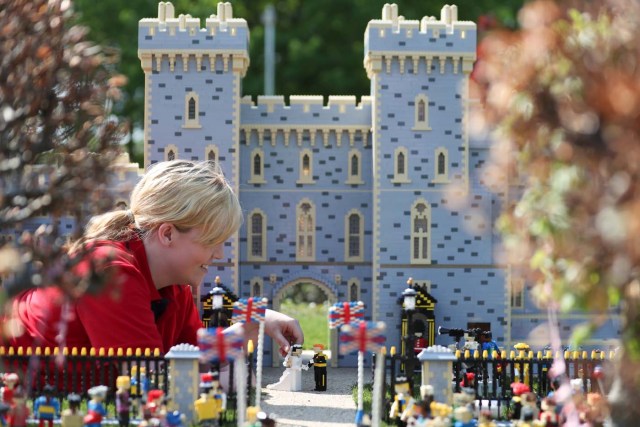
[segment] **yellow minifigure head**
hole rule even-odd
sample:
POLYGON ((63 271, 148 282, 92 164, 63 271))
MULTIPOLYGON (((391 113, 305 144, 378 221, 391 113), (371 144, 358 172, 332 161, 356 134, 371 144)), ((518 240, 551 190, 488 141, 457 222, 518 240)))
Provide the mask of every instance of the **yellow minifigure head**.
POLYGON ((128 376, 118 376, 116 380, 116 386, 119 391, 128 390, 130 389, 131 385, 130 377, 128 376))
POLYGON ((324 345, 322 344, 314 344, 313 346, 313 350, 315 353, 319 353, 323 351, 324 349, 324 345))
POLYGON ((260 409, 259 407, 255 406, 248 406, 246 410, 246 421, 250 423, 255 423, 257 420, 257 414, 259 413, 260 409))
POLYGON ((397 377, 395 382, 394 389, 396 395, 401 394, 410 394, 410 388, 409 383, 406 377, 397 377))

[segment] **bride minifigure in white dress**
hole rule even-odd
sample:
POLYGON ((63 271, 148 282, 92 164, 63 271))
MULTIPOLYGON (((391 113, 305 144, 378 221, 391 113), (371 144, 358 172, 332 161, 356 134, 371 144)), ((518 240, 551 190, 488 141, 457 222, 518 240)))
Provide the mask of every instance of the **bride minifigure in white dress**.
POLYGON ((308 364, 302 365, 302 345, 294 344, 285 358, 283 364, 286 369, 285 370, 277 383, 267 385, 267 389, 290 391, 300 391, 302 388, 302 383, 301 370, 308 370, 309 366, 308 364))

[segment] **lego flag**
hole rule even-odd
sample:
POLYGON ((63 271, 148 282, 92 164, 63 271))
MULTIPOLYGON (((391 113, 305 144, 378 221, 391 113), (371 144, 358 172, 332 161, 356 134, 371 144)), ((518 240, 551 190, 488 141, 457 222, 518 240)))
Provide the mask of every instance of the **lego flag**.
POLYGON ((339 302, 331 306, 329 310, 329 324, 330 330, 340 326, 363 321, 364 317, 364 304, 361 302, 339 302))
POLYGON ((200 357, 203 362, 224 362, 228 360, 233 360, 244 355, 243 350, 244 338, 242 328, 234 330, 225 330, 225 328, 218 327, 218 328, 205 329, 203 328, 198 330, 197 338, 200 351, 200 357))
POLYGON ((268 300, 265 298, 258 298, 252 297, 247 299, 240 299, 234 303, 232 318, 232 323, 240 323, 263 322, 265 318, 268 300))
POLYGON ((340 336, 340 354, 347 354, 356 350, 360 352, 369 351, 376 352, 382 347, 386 340, 385 333, 385 326, 384 322, 363 322, 356 325, 345 325, 340 336))

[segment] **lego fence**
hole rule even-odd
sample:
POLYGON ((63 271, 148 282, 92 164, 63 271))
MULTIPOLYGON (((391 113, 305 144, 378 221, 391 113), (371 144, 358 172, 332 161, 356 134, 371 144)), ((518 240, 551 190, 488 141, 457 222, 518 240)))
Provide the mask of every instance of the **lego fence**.
MULTIPOLYGON (((569 351, 553 354, 549 351, 545 352, 506 352, 498 353, 459 351, 452 355, 450 378, 445 386, 453 393, 472 390, 475 395, 475 403, 477 411, 488 410, 498 420, 510 419, 510 403, 514 396, 512 383, 523 383, 540 398, 548 396, 554 389, 554 380, 549 373, 555 359, 565 363, 566 370, 561 379, 570 381, 572 387, 580 387, 584 393, 603 393, 607 387, 603 384, 602 372, 615 356, 614 351, 607 355, 603 352, 569 351)), ((420 400, 418 391, 421 385, 430 384, 425 378, 425 366, 415 357, 407 357, 394 353, 392 348, 392 355, 384 355, 384 377, 385 381, 382 405, 385 421, 390 422, 389 410, 393 401, 393 392, 397 377, 407 377, 412 386, 414 396, 420 400)), ((372 366, 372 383, 376 360, 374 354, 372 366)))

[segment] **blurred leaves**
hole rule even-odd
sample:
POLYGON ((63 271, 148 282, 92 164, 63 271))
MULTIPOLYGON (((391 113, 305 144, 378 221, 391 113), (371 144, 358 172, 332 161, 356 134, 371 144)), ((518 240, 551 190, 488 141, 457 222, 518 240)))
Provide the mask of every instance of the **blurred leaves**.
MULTIPOLYGON (((68 1, 35 1, 0 0, 0 230, 13 231, 25 230, 24 223, 37 216, 50 215, 54 218, 53 225, 40 227, 35 233, 24 232, 15 241, 0 241, 3 261, 0 265, 0 277, 4 278, 4 289, 11 294, 31 286, 41 286, 54 283, 60 286, 73 286, 74 279, 68 272, 72 265, 65 253, 66 240, 61 237, 55 219, 68 215, 82 225, 86 216, 103 211, 111 205, 106 189, 108 167, 119 152, 118 142, 124 132, 110 111, 113 100, 119 96, 119 86, 126 82, 121 78, 115 78, 103 65, 111 60, 100 48, 86 39, 87 28, 72 24, 73 14, 68 1)), ((82 230, 77 227, 74 239, 82 230)))

